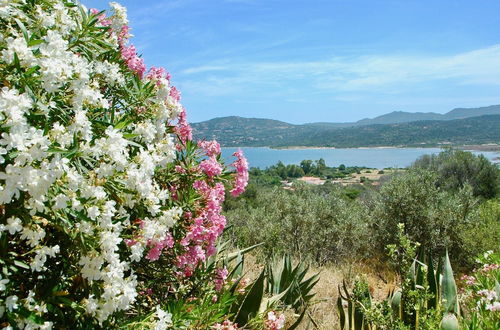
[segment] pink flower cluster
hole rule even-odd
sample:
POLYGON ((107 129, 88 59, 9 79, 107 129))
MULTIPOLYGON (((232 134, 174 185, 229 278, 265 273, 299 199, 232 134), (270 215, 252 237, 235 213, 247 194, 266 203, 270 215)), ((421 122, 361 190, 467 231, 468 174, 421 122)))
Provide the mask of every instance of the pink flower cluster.
POLYGON ((215 283, 215 287, 216 291, 220 291, 224 285, 226 281, 228 275, 228 271, 225 266, 224 268, 216 270, 216 276, 214 281, 215 283))
POLYGON ((238 159, 230 165, 236 168, 236 172, 235 181, 233 187, 231 191, 232 196, 236 197, 243 193, 248 183, 249 176, 248 173, 248 163, 241 150, 239 150, 232 154, 238 159))
POLYGON ((153 66, 154 67, 151 67, 147 75, 146 76, 147 79, 151 81, 156 81, 156 85, 158 86, 161 84, 160 79, 165 78, 169 82, 171 77, 170 74, 162 67, 157 68, 153 66))
POLYGON ((264 329, 267 330, 275 330, 284 328, 285 324, 285 316, 284 314, 280 314, 279 318, 274 311, 269 311, 267 319, 264 324, 264 329))
POLYGON ((173 98, 176 102, 180 102, 181 96, 181 94, 179 90, 174 86, 172 86, 170 90, 169 96, 173 98))
MULTIPOLYGON (((97 17, 99 24, 104 27, 112 25, 111 24, 111 20, 106 18, 106 15, 103 13, 97 17)), ((99 10, 95 8, 91 8, 89 12, 93 15, 97 15, 100 11, 99 10)))
POLYGON ((483 272, 489 272, 500 268, 500 266, 497 264, 484 264, 481 270, 483 272))
POLYGON ((213 329, 220 330, 238 330, 238 324, 233 322, 229 320, 225 320, 222 324, 218 323, 213 326, 213 329))
POLYGON ((474 276, 464 275, 461 278, 462 282, 463 280, 467 285, 472 286, 470 285, 474 285, 478 282, 476 282, 476 278, 474 276))
POLYGON ((204 141, 206 140, 202 141, 198 141, 198 147, 199 147, 205 151, 205 154, 209 157, 218 156, 221 152, 221 148, 219 143, 215 140, 209 141, 204 141))
POLYGON ((154 261, 158 260, 162 252, 165 247, 172 248, 174 245, 174 241, 172 235, 168 232, 166 236, 163 240, 159 242, 153 243, 153 247, 148 253, 146 257, 149 261, 154 261))
POLYGON ((142 79, 143 76, 146 70, 146 67, 143 59, 138 56, 136 50, 135 46, 131 45, 129 46, 122 46, 121 49, 121 54, 122 58, 130 69, 135 72, 142 79))
POLYGON ((203 198, 204 206, 197 213, 197 217, 193 219, 186 235, 181 241, 181 245, 186 246, 186 252, 177 258, 177 266, 184 270, 184 276, 191 276, 192 272, 199 262, 203 262, 207 256, 213 255, 216 251, 215 246, 216 240, 222 233, 226 224, 226 218, 221 214, 222 206, 225 196, 224 184, 218 183, 212 186, 205 181, 198 180, 192 185, 203 198))
POLYGON ((199 169, 204 173, 211 178, 215 176, 220 175, 222 172, 222 166, 217 161, 214 157, 209 157, 201 162, 199 165, 199 169))
POLYGON ((185 144, 188 141, 192 140, 192 129, 188 122, 187 121, 187 116, 184 107, 179 115, 178 123, 176 127, 175 126, 175 131, 179 136, 180 140, 185 144))

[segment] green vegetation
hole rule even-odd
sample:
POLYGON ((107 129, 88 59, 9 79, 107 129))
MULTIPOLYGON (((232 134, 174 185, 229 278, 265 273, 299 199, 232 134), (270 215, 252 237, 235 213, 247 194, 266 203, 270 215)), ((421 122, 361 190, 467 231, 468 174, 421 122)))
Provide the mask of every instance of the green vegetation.
POLYGON ((325 179, 330 179, 345 178, 354 173, 360 173, 361 170, 365 170, 368 168, 359 166, 347 167, 342 164, 337 167, 327 167, 323 158, 316 160, 305 160, 301 161, 300 165, 291 164, 289 165, 284 165, 281 161, 274 165, 262 170, 258 168, 250 168, 250 183, 253 183, 265 186, 280 185, 282 180, 298 178, 305 176, 313 176, 325 179))
POLYGON ((413 167, 426 169, 439 174, 437 184, 437 186, 442 187, 446 190, 457 191, 463 188, 467 185, 471 186, 474 196, 478 196, 486 198, 493 198, 498 192, 500 176, 497 167, 482 155, 476 156, 469 152, 458 150, 449 149, 436 155, 425 155, 418 159, 413 165, 413 167))
MULTIPOLYGON (((398 243, 397 225, 402 223, 410 240, 417 241, 435 257, 443 256, 447 248, 450 252, 450 257, 457 270, 469 269, 474 262, 474 256, 487 250, 499 248, 497 239, 500 235, 500 205, 494 197, 498 191, 498 181, 499 169, 481 156, 475 156, 468 152, 448 150, 432 158, 432 166, 423 166, 420 159, 409 169, 395 173, 387 171, 379 181, 380 185, 355 185, 343 186, 326 181, 324 185, 311 185, 296 181, 286 190, 279 181, 291 177, 290 167, 279 164, 265 170, 251 169, 249 188, 240 198, 227 198, 225 205, 225 213, 232 226, 228 233, 236 246, 245 246, 262 243, 261 254, 269 258, 277 254, 290 254, 319 264, 342 263, 348 260, 378 259, 386 260, 385 246, 398 243), (456 165, 460 169, 481 168, 483 172, 471 171, 457 174, 456 170, 444 170, 456 165), (461 180, 459 184, 445 184, 458 174, 461 180)), ((358 169, 342 166, 335 168, 322 167, 322 161, 304 161, 295 168, 311 175, 318 173, 322 176, 353 173, 358 169)))

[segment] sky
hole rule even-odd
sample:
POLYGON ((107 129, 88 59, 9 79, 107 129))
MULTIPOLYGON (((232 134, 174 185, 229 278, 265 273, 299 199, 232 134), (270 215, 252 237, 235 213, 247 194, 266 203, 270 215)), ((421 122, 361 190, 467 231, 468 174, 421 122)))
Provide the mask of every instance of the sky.
MULTIPOLYGON (((458 107, 475 107, 500 104, 500 1, 494 0, 280 0, 122 0, 121 4, 127 7, 133 37, 131 41, 142 55, 148 66, 163 66, 172 74, 172 83, 181 90, 183 104, 187 110, 189 121, 195 122, 231 115, 282 120, 290 123, 327 122, 348 122, 396 111, 444 113, 458 107)), ((89 8, 108 9, 107 1, 81 0, 89 8)))

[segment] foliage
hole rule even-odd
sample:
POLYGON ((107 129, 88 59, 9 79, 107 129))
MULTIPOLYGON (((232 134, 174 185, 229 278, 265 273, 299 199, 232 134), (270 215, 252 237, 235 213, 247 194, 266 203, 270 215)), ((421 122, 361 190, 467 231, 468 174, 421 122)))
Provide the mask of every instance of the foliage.
POLYGON ((358 203, 346 197, 341 188, 333 185, 327 187, 317 188, 304 184, 295 184, 293 191, 276 188, 259 188, 255 201, 251 203, 245 201, 241 205, 229 210, 225 213, 231 224, 228 234, 236 245, 241 246, 263 243, 263 252, 265 256, 270 258, 274 255, 289 254, 321 264, 343 260, 363 255, 369 250, 369 238, 370 234, 366 210, 358 203))
POLYGON ((0 324, 5 327, 32 328, 141 328, 193 327, 207 328, 224 317, 234 297, 222 290, 227 272, 220 261, 207 265, 207 259, 216 253, 217 240, 225 227, 226 219, 221 214, 226 187, 234 197, 243 191, 247 182, 247 163, 241 152, 235 152, 234 172, 221 161, 219 144, 215 141, 193 142, 185 111, 180 102, 180 94, 170 82, 170 75, 162 68, 147 69, 142 59, 128 42, 129 31, 126 8, 111 2, 112 15, 94 9, 89 10, 73 1, 52 0, 30 1, 13 0, 3 3, 0 15, 0 132, 0 324))
POLYGON ((500 191, 500 171, 496 165, 492 163, 482 155, 477 156, 469 152, 451 149, 448 149, 436 155, 425 155, 421 157, 414 162, 413 167, 426 169, 437 173, 436 181, 436 185, 446 190, 458 191, 468 185, 472 187, 474 196, 486 198, 492 198, 500 191))
POLYGON ((282 180, 298 178, 308 175, 309 176, 315 176, 328 179, 342 178, 347 177, 351 174, 361 172, 359 171, 367 168, 357 166, 347 167, 343 164, 338 167, 328 167, 322 158, 318 160, 305 160, 301 161, 300 166, 292 164, 286 166, 280 161, 276 164, 269 167, 263 170, 256 168, 250 169, 251 183, 268 186, 276 185, 280 185, 282 180))
POLYGON ((466 238, 463 234, 467 229, 477 225, 481 222, 477 217, 477 200, 472 194, 470 186, 466 186, 456 192, 449 192, 436 187, 435 183, 437 179, 436 173, 425 170, 415 169, 396 176, 383 186, 375 197, 373 209, 373 224, 378 246, 384 246, 397 243, 397 223, 403 223, 405 230, 411 240, 420 242, 424 249, 432 250, 434 255, 443 255, 446 248, 454 251, 455 258, 466 262, 470 257, 470 248, 463 245, 466 238))
POLYGON ((460 295, 464 312, 465 328, 470 330, 481 329, 496 329, 500 328, 500 255, 500 254, 489 251, 477 258, 477 267, 471 275, 465 275, 461 277, 463 288, 460 295))
POLYGON ((280 299, 284 304, 291 307, 298 312, 302 311, 307 308, 315 294, 311 292, 313 288, 319 280, 319 274, 316 274, 305 279, 310 267, 305 265, 303 262, 299 262, 297 265, 293 266, 291 257, 289 255, 285 255, 280 262, 269 263, 267 269, 268 278, 266 291, 272 294, 284 294, 280 299))
POLYGON ((435 272, 432 258, 422 256, 417 259, 416 255, 418 243, 412 242, 404 233, 404 226, 400 224, 398 232, 399 243, 389 247, 389 253, 400 269, 405 271, 402 275, 401 289, 397 289, 390 293, 387 299, 380 303, 372 303, 369 289, 365 280, 357 280, 350 294, 345 283, 339 289, 340 296, 337 304, 340 319, 344 321, 340 328, 353 329, 458 329, 458 300, 456 287, 450 262, 446 252, 442 270, 440 266, 435 272), (347 314, 343 305, 343 301, 347 302, 347 314))

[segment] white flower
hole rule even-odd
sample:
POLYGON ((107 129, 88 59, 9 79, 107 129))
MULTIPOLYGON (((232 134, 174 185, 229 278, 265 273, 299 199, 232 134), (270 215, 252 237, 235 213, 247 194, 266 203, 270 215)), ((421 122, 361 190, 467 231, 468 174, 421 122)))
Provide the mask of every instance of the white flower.
POLYGON ((44 246, 39 249, 37 249, 35 253, 36 253, 35 257, 31 263, 30 264, 31 269, 34 271, 40 272, 45 269, 44 265, 46 261, 48 256, 53 257, 55 257, 56 253, 59 253, 60 249, 58 245, 54 245, 56 246, 50 247, 44 246))
POLYGON ((30 227, 23 227, 21 235, 21 239, 27 240, 29 245, 33 247, 37 246, 41 240, 45 237, 46 233, 45 232, 41 227, 37 226, 34 226, 30 227))
POLYGON ((158 304, 156 307, 156 316, 158 319, 155 326, 155 330, 164 330, 170 328, 172 325, 172 314, 169 313, 165 311, 164 312, 158 304))
POLYGON ((35 64, 36 59, 31 50, 28 46, 24 37, 19 37, 15 39, 9 36, 6 41, 7 45, 7 49, 2 51, 2 59, 9 64, 13 63, 14 59, 14 53, 18 58, 20 63, 25 67, 29 67, 35 64))
POLYGON ((2 279, 1 273, 0 275, 0 291, 5 291, 6 289, 6 284, 9 283, 9 279, 2 279))
POLYGON ((114 13, 112 17, 112 27, 115 31, 119 31, 123 25, 128 25, 127 12, 126 8, 115 2, 110 2, 109 5, 112 9, 114 13))
POLYGON ((53 208, 57 210, 58 209, 62 209, 67 207, 67 204, 70 200, 70 198, 64 194, 60 194, 56 196, 54 200, 54 204, 53 208))
POLYGON ((494 304, 489 304, 485 306, 486 310, 495 311, 500 311, 500 302, 496 301, 494 302, 492 303, 494 304))
POLYGON ((7 309, 11 312, 15 309, 19 308, 18 307, 18 303, 17 305, 18 298, 16 295, 12 295, 12 296, 7 297, 5 303, 7 309))
POLYGON ((12 235, 13 235, 17 232, 21 231, 23 229, 21 220, 19 218, 15 217, 11 217, 7 219, 7 225, 5 225, 3 230, 7 231, 12 235))
POLYGON ((99 208, 97 206, 93 206, 87 209, 87 214, 92 220, 96 220, 96 219, 100 214, 99 208))

